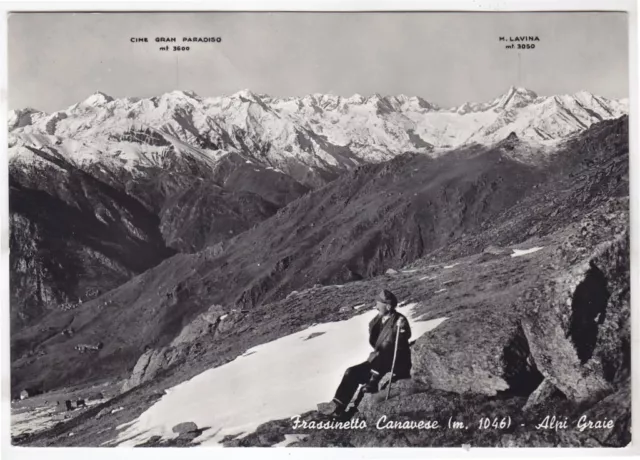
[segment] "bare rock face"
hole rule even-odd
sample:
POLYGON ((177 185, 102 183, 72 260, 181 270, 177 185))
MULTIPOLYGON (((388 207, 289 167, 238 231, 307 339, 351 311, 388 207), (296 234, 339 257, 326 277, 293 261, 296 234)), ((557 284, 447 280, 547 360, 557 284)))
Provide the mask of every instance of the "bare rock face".
POLYGON ((380 391, 374 394, 366 393, 362 399, 358 407, 359 412, 365 415, 370 415, 380 412, 385 403, 395 398, 394 405, 398 405, 398 401, 405 401, 405 399, 397 399, 400 397, 411 400, 411 396, 420 393, 426 392, 429 388, 428 384, 412 379, 404 379, 393 382, 389 394, 389 399, 387 399, 388 383, 388 379, 382 381, 380 391))
POLYGON ((548 379, 544 379, 540 384, 529 397, 525 405, 522 410, 526 412, 537 408, 542 406, 559 391, 548 379))
MULTIPOLYGON (((32 324, 53 311, 72 309, 125 282, 132 277, 154 266, 176 252, 165 246, 158 228, 159 218, 124 193, 62 161, 58 169, 23 169, 11 168, 10 175, 11 186, 10 235, 11 263, 11 327, 15 331, 32 324)), ((16 346, 16 353, 21 354, 21 346, 16 346)))
POLYGON ((492 395, 503 393, 529 396, 546 377, 548 381, 530 402, 534 405, 537 397, 544 399, 547 390, 554 386, 573 402, 595 401, 620 388, 620 383, 628 379, 630 364, 629 289, 629 246, 626 201, 613 199, 599 207, 579 222, 573 223, 558 232, 563 239, 556 252, 547 258, 547 271, 537 270, 528 285, 494 294, 486 305, 477 303, 472 309, 459 309, 437 328, 420 337, 413 348, 413 360, 415 377, 429 383, 433 388, 453 392, 492 395))
POLYGON ((610 395, 599 402, 583 414, 580 421, 587 432, 603 446, 623 446, 628 444, 631 440, 631 385, 629 383, 616 392, 610 395), (605 426, 602 428, 593 428, 599 420, 605 426))
POLYGON ((437 389, 459 393, 475 393, 493 396, 501 392, 509 391, 518 394, 527 394, 535 388, 542 379, 531 359, 528 344, 515 315, 494 314, 489 311, 465 314, 447 320, 437 328, 418 339, 413 348, 413 360, 415 377, 426 382, 437 389))
POLYGON ((184 327, 180 333, 171 343, 172 346, 177 346, 190 343, 204 336, 214 334, 222 320, 224 313, 222 306, 213 304, 206 312, 199 315, 192 321, 184 327))
POLYGON ((138 360, 135 365, 131 375, 129 379, 125 381, 122 387, 122 392, 125 392, 138 385, 142 382, 145 377, 145 374, 150 363, 151 359, 155 352, 155 350, 149 349, 143 353, 138 360))
POLYGON ((122 392, 125 392, 143 383, 152 379, 162 371, 165 370, 184 356, 185 351, 183 348, 169 347, 165 347, 158 349, 150 349, 146 351, 141 355, 136 364, 129 379, 125 381, 122 387, 122 392))
POLYGON ((161 372, 193 355, 202 351, 202 345, 200 340, 211 340, 217 332, 227 330, 238 318, 238 312, 225 313, 220 305, 214 304, 205 312, 197 316, 183 328, 178 335, 168 346, 156 349, 147 349, 139 358, 132 371, 130 378, 126 380, 122 387, 122 393, 130 389, 152 379, 161 372))
MULTIPOLYGON (((555 447, 559 445, 567 447, 620 447, 628 445, 631 440, 631 433, 630 429, 631 417, 630 386, 628 381, 623 388, 601 400, 594 405, 569 417, 569 428, 558 430, 554 432, 543 430, 528 429, 517 430, 512 434, 502 435, 498 447, 555 447)), ((547 389, 549 384, 544 384, 547 389)))
POLYGON ((618 381, 629 367, 624 362, 629 359, 629 239, 626 231, 612 241, 600 244, 592 256, 555 280, 534 291, 524 294, 531 307, 522 324, 534 358, 540 372, 569 398, 578 401, 595 400, 613 391, 618 381))

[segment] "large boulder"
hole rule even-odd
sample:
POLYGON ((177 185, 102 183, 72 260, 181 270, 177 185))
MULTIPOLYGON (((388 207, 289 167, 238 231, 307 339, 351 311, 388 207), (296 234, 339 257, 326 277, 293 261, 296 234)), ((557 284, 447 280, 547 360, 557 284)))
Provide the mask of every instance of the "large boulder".
POLYGON ((568 398, 577 402, 597 400, 616 390, 629 375, 630 363, 628 201, 612 199, 579 221, 559 229, 545 245, 545 250, 522 259, 507 258, 491 262, 482 269, 493 268, 474 290, 475 296, 444 298, 457 305, 446 309, 447 320, 418 339, 413 348, 414 377, 424 381, 433 388, 451 392, 493 395, 500 393, 529 396, 546 377, 549 388, 555 387, 568 398), (505 277, 505 270, 513 271, 512 278, 505 277))
POLYGON ((201 342, 211 340, 220 331, 228 330, 239 318, 239 313, 235 311, 226 314, 220 305, 212 305, 207 311, 197 316, 183 328, 168 346, 157 349, 147 349, 140 357, 133 368, 130 378, 125 381, 122 387, 123 392, 152 379, 163 371, 192 355, 203 352, 204 348, 201 342))
POLYGON ((393 383, 390 394, 387 400, 387 389, 383 388, 376 394, 365 394, 358 407, 358 418, 365 421, 369 429, 361 434, 357 429, 353 433, 352 442, 357 446, 361 447, 387 445, 396 445, 397 440, 394 435, 413 435, 417 434, 419 439, 413 439, 411 444, 415 446, 424 445, 426 441, 423 435, 429 431, 414 430, 409 429, 405 431, 399 429, 379 430, 377 426, 384 426, 388 423, 402 422, 437 421, 441 430, 446 423, 446 414, 452 414, 460 404, 460 397, 454 393, 449 393, 438 390, 431 389, 425 384, 414 379, 404 379, 393 383), (394 440, 384 438, 390 434, 394 440))
MULTIPOLYGON (((528 426, 521 428, 517 427, 512 433, 502 435, 498 447, 555 447, 559 446, 568 447, 622 447, 628 445, 632 439, 630 430, 631 416, 630 383, 626 382, 621 389, 599 401, 595 405, 568 415, 568 425, 567 429, 551 430, 535 430, 528 426)), ((549 412, 542 411, 543 416, 549 412)), ((540 418, 535 421, 539 422, 540 418)))
POLYGON ((135 365, 130 377, 123 383, 121 391, 125 392, 143 383, 152 379, 160 373, 183 358, 186 354, 187 350, 183 347, 164 347, 159 349, 149 349, 142 354, 135 365))
POLYGON ((182 329, 179 335, 172 341, 171 345, 176 346, 191 343, 205 336, 215 333, 221 321, 224 311, 222 306, 213 304, 206 312, 199 315, 182 329))
POLYGON ((171 429, 175 433, 181 434, 198 431, 198 429, 197 425, 193 422, 183 422, 176 425, 171 429))
POLYGON ((629 295, 629 243, 628 232, 624 231, 612 240, 598 245, 590 257, 586 257, 554 280, 525 293, 524 299, 530 307, 521 322, 536 365, 545 378, 569 398, 579 402, 598 399, 615 390, 618 381, 628 376, 630 358, 629 295))
POLYGON ((527 394, 534 390, 542 379, 530 357, 529 347, 515 311, 508 314, 503 311, 493 311, 489 309, 478 308, 448 319, 435 329, 418 339, 413 348, 413 360, 415 377, 426 382, 433 388, 459 393, 474 393, 492 396, 507 391, 516 394, 527 394))
POLYGON ((377 413, 385 402, 390 400, 394 400, 394 406, 408 399, 413 395, 426 392, 429 388, 425 383, 411 379, 405 379, 396 381, 392 383, 389 393, 389 399, 387 399, 388 385, 388 380, 381 382, 381 388, 379 392, 375 393, 365 393, 358 407, 359 412, 363 414, 368 414, 377 413))
POLYGON ((533 410, 543 406, 556 395, 560 395, 562 393, 548 379, 544 379, 529 397, 522 409, 525 412, 533 410))

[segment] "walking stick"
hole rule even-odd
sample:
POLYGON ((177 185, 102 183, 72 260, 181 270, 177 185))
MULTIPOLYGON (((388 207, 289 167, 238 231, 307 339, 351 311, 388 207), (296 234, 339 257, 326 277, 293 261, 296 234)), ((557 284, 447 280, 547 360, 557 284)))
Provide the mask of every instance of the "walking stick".
POLYGON ((394 372, 397 353, 399 338, 400 327, 400 323, 398 321, 397 325, 397 329, 395 345, 394 354, 392 363, 391 374, 388 387, 386 396, 385 401, 388 400, 390 393, 391 387, 393 380, 393 372, 394 372))

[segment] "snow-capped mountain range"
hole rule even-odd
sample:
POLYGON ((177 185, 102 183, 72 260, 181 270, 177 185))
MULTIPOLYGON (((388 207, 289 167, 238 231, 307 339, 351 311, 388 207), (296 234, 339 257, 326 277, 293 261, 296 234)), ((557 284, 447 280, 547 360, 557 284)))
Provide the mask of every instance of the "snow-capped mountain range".
POLYGON ((554 143, 583 130, 596 122, 621 116, 628 112, 628 99, 612 100, 583 91, 572 95, 540 96, 530 90, 512 87, 503 95, 485 103, 467 103, 446 110, 418 97, 373 95, 366 97, 357 94, 347 98, 333 95, 316 94, 299 97, 277 98, 244 90, 229 96, 203 98, 190 91, 174 91, 150 98, 113 98, 99 91, 66 109, 49 114, 29 108, 9 112, 9 158, 12 163, 31 164, 48 161, 27 147, 45 150, 64 157, 81 168, 98 163, 101 167, 125 169, 135 174, 141 167, 165 167, 176 159, 186 156, 201 163, 213 166, 224 155, 232 152, 242 155, 248 162, 284 172, 304 183, 317 185, 323 182, 317 171, 332 174, 364 163, 384 161, 409 151, 427 153, 471 143, 489 144, 502 140, 513 132, 521 139, 538 144, 554 143))

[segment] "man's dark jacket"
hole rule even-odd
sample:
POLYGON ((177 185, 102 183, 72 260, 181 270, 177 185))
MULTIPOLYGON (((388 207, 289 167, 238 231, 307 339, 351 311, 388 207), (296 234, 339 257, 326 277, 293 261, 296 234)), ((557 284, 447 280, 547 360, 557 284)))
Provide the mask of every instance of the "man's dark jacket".
POLYGON ((369 341, 374 350, 369 357, 368 361, 371 363, 372 368, 381 374, 391 371, 396 340, 396 336, 398 333, 398 348, 394 372, 397 377, 402 378, 410 377, 411 363, 409 340, 411 336, 411 332, 408 321, 406 317, 394 310, 387 315, 387 319, 383 322, 384 316, 378 315, 369 323, 369 341))

